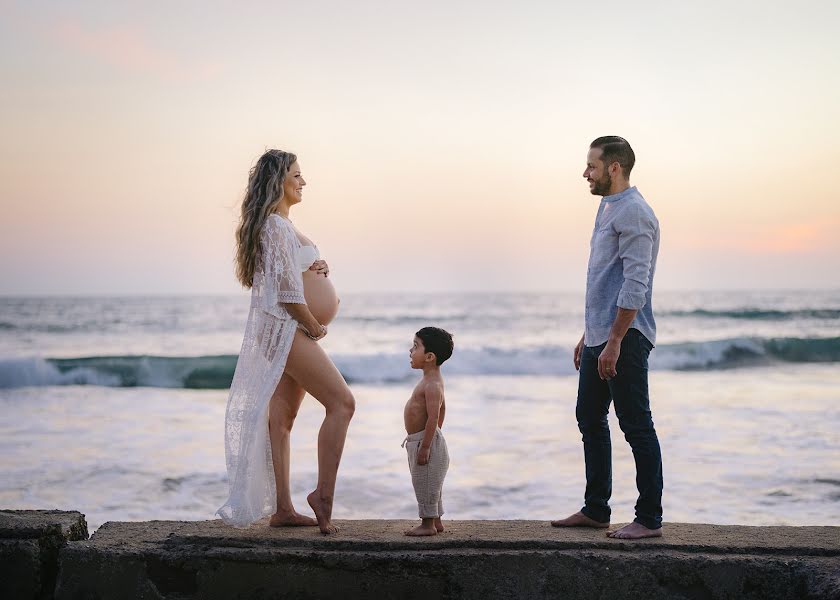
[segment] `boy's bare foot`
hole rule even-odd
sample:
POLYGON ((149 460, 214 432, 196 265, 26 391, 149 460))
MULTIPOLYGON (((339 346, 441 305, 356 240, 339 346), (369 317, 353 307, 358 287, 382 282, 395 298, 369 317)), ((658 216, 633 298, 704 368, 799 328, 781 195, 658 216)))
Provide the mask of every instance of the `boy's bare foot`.
POLYGON ((318 525, 317 521, 311 517, 305 516, 300 514, 295 511, 285 512, 278 511, 271 516, 269 523, 270 527, 291 527, 314 526, 318 525))
POLYGON ((437 517, 434 521, 434 526, 437 532, 440 533, 444 532, 445 530, 444 526, 441 519, 437 517))
POLYGON ((307 500, 314 513, 315 513, 318 525, 322 534, 328 535, 337 533, 339 529, 331 523, 332 498, 324 499, 320 495, 317 489, 307 496, 307 500))
POLYGON ((581 512, 578 512, 566 518, 552 521, 551 522, 552 527, 579 527, 602 528, 609 528, 609 522, 598 522, 588 517, 581 512))
POLYGON ((433 536, 439 532, 433 524, 428 524, 424 523, 414 528, 409 530, 408 529, 405 533, 406 536, 433 536))
POLYGON ((618 539, 637 539, 657 537, 662 537, 662 528, 654 529, 650 529, 636 522, 633 522, 624 526, 617 530, 613 531, 607 533, 607 537, 618 539))

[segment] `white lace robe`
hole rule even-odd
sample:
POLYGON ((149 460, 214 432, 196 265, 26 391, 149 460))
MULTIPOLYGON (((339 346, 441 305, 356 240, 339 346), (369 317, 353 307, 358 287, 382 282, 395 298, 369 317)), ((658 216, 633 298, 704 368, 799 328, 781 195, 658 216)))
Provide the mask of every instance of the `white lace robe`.
POLYGON ((291 223, 278 215, 270 215, 261 232, 261 257, 255 269, 249 315, 242 345, 231 386, 226 412, 225 429, 226 458, 230 497, 217 512, 229 525, 244 527, 275 511, 276 496, 268 428, 268 409, 270 399, 283 373, 298 323, 285 309, 282 303, 305 303, 302 276, 299 266, 299 241, 291 223))

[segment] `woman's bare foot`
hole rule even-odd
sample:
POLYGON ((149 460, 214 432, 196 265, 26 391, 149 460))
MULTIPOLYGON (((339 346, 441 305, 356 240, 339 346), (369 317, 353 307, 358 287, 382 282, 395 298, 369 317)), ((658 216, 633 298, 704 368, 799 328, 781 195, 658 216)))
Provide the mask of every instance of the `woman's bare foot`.
POLYGON ((420 525, 412 529, 406 531, 404 535, 411 536, 432 536, 438 533, 435 523, 436 519, 430 518, 423 518, 420 525))
POLYGON ((650 529, 636 522, 633 522, 624 526, 617 530, 613 531, 607 533, 607 537, 618 539, 638 539, 656 537, 662 537, 662 528, 654 529, 650 529))
POLYGON ((315 513, 318 525, 322 534, 328 535, 337 533, 339 529, 331 523, 332 498, 322 498, 317 489, 307 496, 307 500, 314 513, 315 513))
POLYGON ((434 521, 434 526, 437 532, 437 533, 441 533, 445 531, 445 529, 441 519, 437 517, 434 521))
POLYGON ((272 527, 291 527, 314 526, 318 525, 317 521, 311 517, 302 515, 293 510, 289 512, 279 511, 272 515, 268 524, 272 527))
POLYGON ((581 512, 578 512, 564 519, 551 521, 551 525, 554 527, 580 527, 601 528, 605 528, 609 527, 609 522, 598 522, 588 517, 581 512))

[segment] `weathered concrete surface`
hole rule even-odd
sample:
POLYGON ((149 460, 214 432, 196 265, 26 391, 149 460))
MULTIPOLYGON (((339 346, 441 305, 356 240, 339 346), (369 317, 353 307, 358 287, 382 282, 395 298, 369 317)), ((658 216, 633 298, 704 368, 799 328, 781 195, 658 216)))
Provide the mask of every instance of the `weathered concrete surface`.
POLYGON ((263 523, 239 531, 220 522, 156 522, 104 524, 88 542, 71 543, 62 549, 56 598, 372 598, 633 598, 840 598, 840 527, 737 527, 667 523, 664 538, 630 542, 605 538, 604 530, 554 529, 543 521, 449 521, 447 533, 431 538, 406 538, 403 533, 414 521, 340 521, 341 533, 325 538, 314 529, 270 529, 263 523))
POLYGON ((24 511, 2 510, 0 514, 0 598, 52 598, 58 567, 59 549, 71 540, 83 540, 88 538, 87 526, 83 515, 77 512, 57 511, 24 511))

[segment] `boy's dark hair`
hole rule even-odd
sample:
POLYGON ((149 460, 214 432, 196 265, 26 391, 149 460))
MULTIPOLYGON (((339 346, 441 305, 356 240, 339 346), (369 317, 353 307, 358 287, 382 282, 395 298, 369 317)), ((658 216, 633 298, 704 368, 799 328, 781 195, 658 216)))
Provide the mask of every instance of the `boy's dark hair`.
POLYGON ((630 145, 624 138, 617 136, 604 136, 596 139, 591 143, 590 148, 598 148, 602 149, 602 155, 601 159, 608 168, 612 163, 618 162, 622 168, 623 173, 625 178, 629 178, 630 173, 635 163, 635 155, 630 145))
POLYGON ((452 335, 443 329, 435 327, 425 327, 416 332, 416 336, 422 341, 425 351, 434 353, 436 358, 436 363, 438 366, 451 357, 454 346, 452 335))

